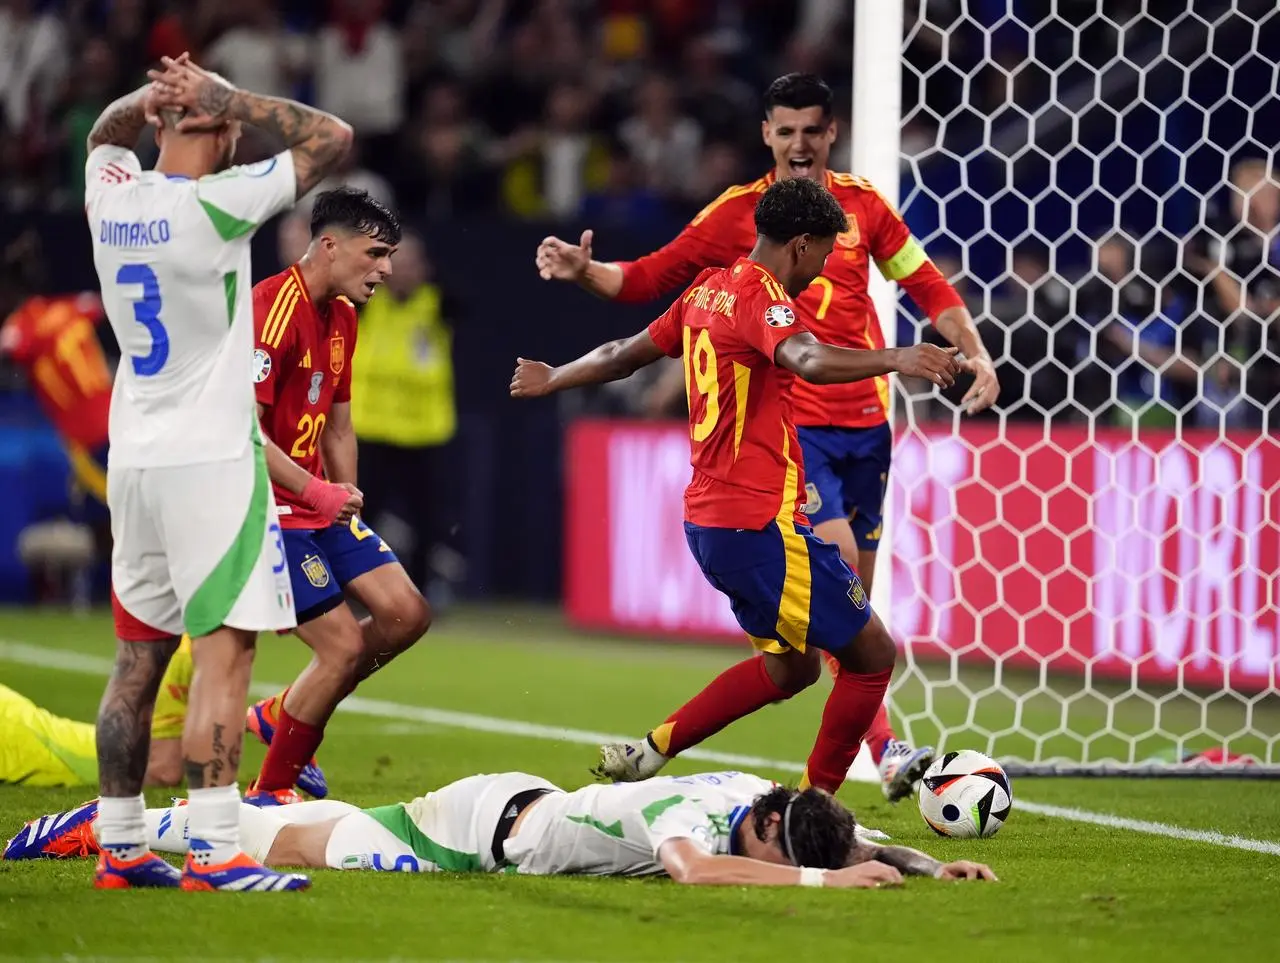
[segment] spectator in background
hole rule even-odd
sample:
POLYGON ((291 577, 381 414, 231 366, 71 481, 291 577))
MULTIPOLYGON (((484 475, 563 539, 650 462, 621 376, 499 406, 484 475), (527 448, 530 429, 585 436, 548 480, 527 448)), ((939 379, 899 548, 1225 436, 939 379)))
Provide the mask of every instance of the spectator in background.
POLYGON ((1261 158, 1245 158, 1232 166, 1226 204, 1210 203, 1205 222, 1208 228, 1196 236, 1188 247, 1184 262, 1206 286, 1206 308, 1218 320, 1227 321, 1246 304, 1248 282, 1280 270, 1280 184, 1269 163, 1261 158))
POLYGON ((375 200, 391 210, 397 209, 394 193, 388 181, 380 175, 362 165, 363 150, 357 137, 349 151, 332 174, 296 202, 295 211, 309 217, 317 195, 341 187, 349 187, 368 192, 375 200))
POLYGON ((149 61, 155 62, 166 56, 175 58, 186 52, 190 53, 193 59, 201 59, 204 41, 209 35, 222 0, 170 0, 159 17, 155 20, 147 38, 147 55, 149 61))
POLYGON ((219 22, 225 28, 209 46, 203 58, 205 65, 221 73, 236 86, 276 97, 293 98, 298 80, 306 68, 308 56, 306 38, 285 29, 273 0, 221 0, 225 6, 219 22))
MULTIPOLYGON (((1208 228, 1191 240, 1183 259, 1187 267, 1199 280, 1198 286, 1182 290, 1183 297, 1195 297, 1200 286, 1204 291, 1204 305, 1214 332, 1212 350, 1218 352, 1207 368, 1203 394, 1231 425, 1261 426, 1264 412, 1272 406, 1278 388, 1276 367, 1267 353, 1277 350, 1274 302, 1280 287, 1280 184, 1271 163, 1260 158, 1244 158, 1232 166, 1226 204, 1211 204, 1206 219, 1208 228)), ((1209 411, 1210 423, 1216 417, 1209 411)))
POLYGON ((53 12, 35 12, 33 0, 8 0, 0 9, 0 103, 3 107, 6 130, 11 134, 19 134, 36 124, 52 106, 52 100, 67 74, 69 63, 68 43, 62 21, 53 12))
POLYGON ((299 212, 296 208, 280 219, 277 231, 277 245, 278 267, 281 270, 300 261, 310 245, 311 238, 310 227, 310 214, 299 212))
POLYGON ((498 40, 498 33, 508 6, 508 0, 415 0, 406 17, 404 35, 406 46, 405 64, 410 74, 420 73, 425 65, 457 76, 470 77, 479 73, 492 55, 498 40))
POLYGON ((701 155, 697 173, 686 192, 686 199, 699 208, 718 196, 729 187, 746 180, 742 153, 734 143, 725 141, 708 143, 701 155))
POLYGON ((471 113, 464 88, 456 82, 446 81, 433 86, 427 93, 411 127, 410 140, 405 153, 417 160, 396 185, 405 210, 423 211, 430 218, 443 217, 480 210, 489 207, 495 191, 488 130, 471 113))
POLYGON ((136 89, 145 79, 145 72, 150 63, 147 52, 149 27, 145 0, 111 0, 106 9, 105 22, 101 35, 109 44, 116 57, 121 69, 121 86, 126 90, 136 89))
POLYGON ((750 85, 727 71, 722 53, 713 37, 703 36, 692 40, 685 48, 681 87, 684 108, 709 138, 732 141, 741 136, 744 117, 750 117, 757 108, 757 95, 750 85))
POLYGON ((627 151, 619 145, 611 145, 608 157, 608 174, 603 186, 587 194, 580 210, 581 217, 590 223, 616 227, 641 228, 660 221, 665 210, 662 198, 647 186, 636 163, 627 151))
MULTIPOLYGON (((407 230, 394 257, 394 269, 381 292, 366 305, 360 317, 359 342, 353 362, 352 420, 360 443, 361 477, 367 516, 398 554, 416 585, 426 588, 434 576, 454 583, 461 578, 461 558, 449 542, 457 523, 458 495, 453 483, 459 471, 448 447, 456 432, 452 342, 452 328, 459 315, 459 307, 435 281, 420 237, 407 230)), ((438 590, 431 599, 433 607, 440 601, 438 590)))
MULTIPOLYGON (((1063 397, 1070 396, 1102 420, 1124 427, 1133 425, 1169 427, 1176 424, 1176 412, 1189 410, 1195 401, 1202 362, 1196 345, 1203 329, 1191 318, 1188 300, 1172 287, 1158 288, 1147 279, 1155 270, 1137 271, 1136 252, 1131 242, 1119 233, 1103 239, 1097 249, 1098 274, 1081 286, 1077 298, 1078 314, 1086 324, 1068 324, 1055 330, 1055 357, 1061 367, 1080 369, 1073 387, 1063 375, 1052 387, 1063 397)), ((1032 382, 1033 397, 1041 400, 1036 393, 1042 385, 1032 382)))
POLYGON ((619 138, 642 168, 649 186, 668 197, 681 197, 696 176, 701 149, 702 133, 697 122, 680 113, 676 87, 667 77, 655 73, 646 78, 636 93, 633 114, 619 127, 619 138))
POLYGON ((63 22, 52 12, 36 12, 33 0, 9 0, 0 9, 0 134, 0 173, 7 182, 6 199, 15 206, 24 206, 40 196, 42 185, 50 173, 46 160, 54 138, 47 122, 68 72, 69 48, 63 22))
POLYGON ((62 183, 67 186, 68 197, 78 206, 84 200, 84 174, 87 157, 87 136, 104 108, 117 96, 121 89, 117 61, 110 43, 102 37, 91 37, 85 42, 78 56, 78 70, 70 80, 67 99, 61 112, 60 133, 61 153, 64 159, 62 183))
POLYGON ((999 404, 1008 410, 1010 417, 1038 419, 1065 399, 1065 372, 1055 363, 1049 328, 1056 327, 1067 313, 1070 293, 1056 276, 1051 275, 1047 250, 1040 243, 1024 243, 1013 250, 1010 263, 1011 272, 993 309, 995 315, 1007 321, 1007 349, 1003 344, 999 354, 992 350, 993 357, 1005 356, 1012 362, 999 365, 998 376, 1001 386, 999 404), (1037 407, 1027 405, 1023 399, 1030 399, 1037 407))
POLYGON ((368 146, 367 160, 376 171, 390 175, 395 163, 395 137, 404 119, 405 74, 399 37, 395 28, 382 19, 383 7, 381 0, 334 0, 330 22, 321 28, 316 38, 312 63, 316 106, 345 119, 368 146))
POLYGON ((609 151, 604 139, 590 130, 591 99, 585 87, 576 81, 555 84, 548 97, 543 130, 526 132, 522 147, 516 157, 509 163, 503 178, 502 192, 508 210, 523 218, 549 217, 567 219, 579 216, 586 195, 604 189, 610 174, 609 151))

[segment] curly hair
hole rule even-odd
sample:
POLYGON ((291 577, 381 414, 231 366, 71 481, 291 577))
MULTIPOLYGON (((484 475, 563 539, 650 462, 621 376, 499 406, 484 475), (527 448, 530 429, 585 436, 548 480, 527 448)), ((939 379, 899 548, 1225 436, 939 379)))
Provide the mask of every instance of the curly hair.
POLYGON ((401 238, 401 226, 395 214, 366 191, 348 187, 343 187, 320 193, 316 198, 311 217, 311 235, 314 239, 327 228, 334 227, 342 228, 354 234, 365 234, 378 241, 391 245, 397 245, 401 238))
POLYGON ((847 230, 847 216, 834 196, 821 184, 806 178, 792 178, 777 181, 766 190, 757 204, 754 217, 757 233, 778 243, 785 243, 798 235, 807 234, 816 237, 833 237, 847 230))
POLYGON ((779 814, 778 841, 784 855, 796 866, 836 869, 846 865, 855 844, 855 816, 829 793, 813 787, 801 791, 779 786, 755 799, 750 810, 755 835, 763 842, 771 813, 779 814))
POLYGON ((770 114, 774 108, 779 106, 798 110, 814 106, 821 107, 824 118, 831 118, 833 109, 833 96, 830 88, 819 76, 809 73, 789 73, 774 80, 767 89, 764 96, 765 115, 770 114))

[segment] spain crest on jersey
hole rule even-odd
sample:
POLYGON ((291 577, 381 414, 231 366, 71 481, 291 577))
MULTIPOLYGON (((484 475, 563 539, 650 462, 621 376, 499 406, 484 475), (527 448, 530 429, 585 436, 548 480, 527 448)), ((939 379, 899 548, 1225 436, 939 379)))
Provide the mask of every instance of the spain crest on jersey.
POLYGON ((334 334, 330 339, 330 367, 332 372, 335 376, 341 374, 345 364, 345 338, 340 334, 334 334))
POLYGON ((324 588, 330 583, 330 574, 323 561, 316 555, 308 555, 301 561, 301 569, 310 584, 316 588, 324 588))
POLYGON ((852 211, 846 211, 848 230, 837 235, 836 246, 845 249, 852 249, 857 247, 860 241, 860 230, 856 216, 852 211))

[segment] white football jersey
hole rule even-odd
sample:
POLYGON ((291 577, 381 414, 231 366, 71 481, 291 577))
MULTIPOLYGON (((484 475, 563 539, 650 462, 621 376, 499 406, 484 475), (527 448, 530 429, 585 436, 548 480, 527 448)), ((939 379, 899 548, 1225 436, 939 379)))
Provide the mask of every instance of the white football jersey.
POLYGON ((665 841, 678 838, 688 839, 709 854, 731 854, 733 833, 749 813, 752 802, 777 784, 764 778, 737 772, 721 772, 675 777, 655 777, 639 783, 588 786, 571 793, 546 795, 528 814, 517 835, 506 840, 505 854, 521 874, 649 875, 665 872, 656 854, 665 841))
POLYGON ((295 203, 296 183, 292 155, 287 150, 268 160, 193 180, 142 170, 136 154, 125 148, 102 145, 90 153, 86 167, 86 209, 104 307, 122 351, 110 409, 110 467, 148 468, 198 464, 239 458, 249 449, 257 424, 252 372, 254 340, 251 293, 250 241, 263 222, 295 203))

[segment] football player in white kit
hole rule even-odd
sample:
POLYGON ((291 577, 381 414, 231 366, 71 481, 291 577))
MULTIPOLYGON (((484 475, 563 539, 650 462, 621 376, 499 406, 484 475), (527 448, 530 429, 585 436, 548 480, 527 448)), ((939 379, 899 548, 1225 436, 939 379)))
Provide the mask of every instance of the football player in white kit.
MULTIPOLYGON (((245 850, 268 865, 417 872, 504 872, 528 875, 634 876, 664 874, 685 884, 790 885, 861 888, 900 883, 904 874, 950 879, 996 879, 987 866, 965 861, 943 863, 910 848, 878 845, 866 838, 849 810, 821 789, 794 790, 750 774, 727 772, 656 778, 640 783, 596 784, 568 793, 538 776, 514 772, 466 777, 407 803, 364 809, 340 801, 322 800, 266 809, 241 805, 241 835, 245 850)), ((27 846, 23 857, 91 855, 96 849, 91 802, 78 810, 33 821, 26 826, 61 825, 47 849, 27 846)), ((173 807, 146 811, 148 838, 153 850, 180 853, 188 851, 188 807, 180 800, 173 807)))
POLYGON ((182 57, 150 73, 153 83, 111 104, 88 136, 85 205, 103 302, 123 355, 111 400, 108 493, 113 539, 113 605, 118 639, 116 661, 97 718, 102 850, 94 880, 96 888, 171 887, 198 890, 226 888, 252 876, 257 890, 304 889, 307 878, 273 873, 252 862, 240 849, 237 776, 243 716, 257 632, 293 627, 294 611, 256 417, 252 378, 251 239, 259 227, 325 178, 350 148, 351 130, 342 120, 298 103, 237 90, 182 57), (193 638, 194 667, 182 748, 191 804, 191 850, 181 875, 146 846, 142 781, 148 750, 148 728, 160 678, 184 628, 193 638), (244 122, 276 135, 286 149, 257 165, 229 166, 244 122), (159 157, 154 171, 143 171, 133 148, 149 120, 156 123, 159 157))

